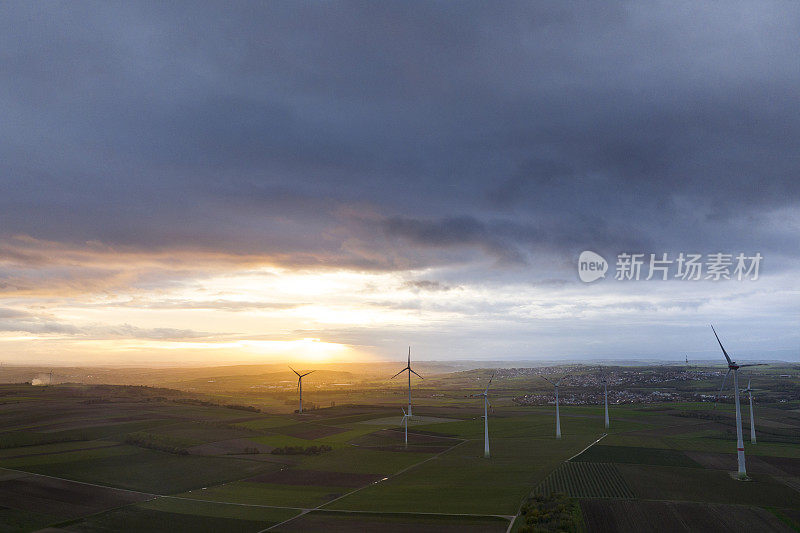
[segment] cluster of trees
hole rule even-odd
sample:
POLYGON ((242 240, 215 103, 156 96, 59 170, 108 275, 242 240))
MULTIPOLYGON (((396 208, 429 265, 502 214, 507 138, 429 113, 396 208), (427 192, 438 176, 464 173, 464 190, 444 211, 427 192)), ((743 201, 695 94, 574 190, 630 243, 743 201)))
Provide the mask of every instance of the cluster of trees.
POLYGON ((306 447, 300 446, 287 446, 274 448, 271 452, 271 454, 280 455, 318 455, 332 450, 332 447, 327 445, 320 445, 318 446, 310 446, 306 447))
POLYGON ((530 498, 521 509, 520 520, 524 520, 523 527, 519 530, 521 533, 558 532, 576 533, 583 530, 583 521, 580 508, 576 500, 571 499, 561 492, 547 495, 537 495, 530 498))

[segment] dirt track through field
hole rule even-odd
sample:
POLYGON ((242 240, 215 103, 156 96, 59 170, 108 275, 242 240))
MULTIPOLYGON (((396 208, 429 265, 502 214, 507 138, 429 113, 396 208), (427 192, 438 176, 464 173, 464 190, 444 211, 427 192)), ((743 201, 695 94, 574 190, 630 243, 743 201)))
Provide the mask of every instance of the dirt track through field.
POLYGON ((362 474, 342 472, 309 470, 289 468, 273 472, 269 472, 247 479, 248 482, 259 482, 289 485, 342 487, 355 488, 375 482, 385 477, 379 474, 362 474))

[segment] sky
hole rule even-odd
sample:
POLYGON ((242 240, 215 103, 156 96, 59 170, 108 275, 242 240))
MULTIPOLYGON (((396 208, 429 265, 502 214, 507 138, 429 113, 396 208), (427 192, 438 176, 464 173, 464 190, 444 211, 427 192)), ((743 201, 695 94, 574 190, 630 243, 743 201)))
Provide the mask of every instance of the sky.
POLYGON ((792 2, 698 2, 679 2, 83 2, 2 2, 0 11, 0 360, 8 364, 214 364, 403 359, 408 346, 419 360, 546 360, 722 358, 708 324, 714 323, 728 351, 745 359, 800 360, 800 105, 800 4, 792 2), (606 260, 606 277, 585 283, 579 276, 579 255, 588 249, 606 260), (641 279, 616 279, 621 254, 643 254, 641 279), (701 279, 683 279, 677 269, 679 254, 699 254, 701 279), (759 265, 740 280, 735 271, 738 255, 759 265), (665 259, 670 269, 646 281, 651 259, 665 259), (715 263, 732 279, 712 275, 713 254, 727 254, 715 263))

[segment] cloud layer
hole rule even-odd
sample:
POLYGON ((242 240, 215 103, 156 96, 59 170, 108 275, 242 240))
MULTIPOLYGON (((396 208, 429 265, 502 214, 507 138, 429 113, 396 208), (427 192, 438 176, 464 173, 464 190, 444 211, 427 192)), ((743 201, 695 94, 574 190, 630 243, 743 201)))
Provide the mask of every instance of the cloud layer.
MULTIPOLYGON (((177 318, 160 333, 137 309, 283 313, 296 317, 295 325, 267 326, 277 336, 302 329, 325 331, 328 326, 291 315, 316 304, 305 292, 248 299, 237 290, 184 294, 208 280, 276 267, 280 271, 368 273, 360 287, 389 310, 409 306, 448 319, 441 332, 470 330, 475 315, 503 326, 512 310, 494 304, 511 286, 536 299, 571 298, 565 319, 583 320, 581 286, 576 291, 575 257, 586 248, 611 257, 620 252, 760 252, 765 256, 763 294, 797 294, 800 217, 800 109, 795 102, 800 83, 800 5, 783 2, 668 2, 615 4, 546 2, 235 3, 202 6, 190 3, 14 3, 0 5, 0 181, 0 294, 9 299, 9 312, 60 313, 53 322, 7 317, 32 329, 81 335, 90 327, 119 328, 130 322, 129 338, 179 337, 218 329, 177 318), (71 314, 63 299, 76 309, 101 303, 135 310, 113 322, 71 314), (374 274, 422 298, 416 302, 392 301, 396 293, 369 285, 374 274), (429 295, 450 296, 445 313, 429 295), (470 300, 470 291, 484 296, 482 304, 470 300)), ((769 349, 798 350, 797 337, 784 332, 799 316, 771 317, 767 300, 738 299, 738 317, 777 336, 769 349)), ((682 301, 708 301, 740 292, 741 286, 701 286, 676 290, 682 301)), ((363 349, 385 354, 391 321, 357 334, 363 349)), ((652 302, 638 302, 638 313, 656 324, 668 297, 647 284, 652 302)), ((527 337, 518 327, 495 333, 506 340, 501 350, 524 356, 527 337)), ((645 336, 603 340, 608 351, 635 356, 645 336)), ((636 286, 606 285, 607 299, 628 305, 636 286)), ((470 335, 478 356, 494 350, 490 333, 470 335)), ((709 319, 700 303, 681 308, 700 322, 709 319)), ((229 323, 223 333, 256 334, 229 323)), ((446 339, 431 337, 431 348, 443 352, 446 339)), ((633 328, 635 320, 622 313, 618 327, 633 328)), ((564 322, 548 335, 565 337, 564 322)))

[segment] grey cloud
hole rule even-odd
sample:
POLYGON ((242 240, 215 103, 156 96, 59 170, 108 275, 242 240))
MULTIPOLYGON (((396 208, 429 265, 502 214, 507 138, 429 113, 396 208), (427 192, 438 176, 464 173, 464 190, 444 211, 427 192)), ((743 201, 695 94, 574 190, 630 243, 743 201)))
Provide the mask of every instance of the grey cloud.
POLYGON ((21 234, 83 247, 88 240, 146 250, 190 249, 268 256, 283 264, 393 269, 473 261, 472 251, 491 257, 503 268, 524 265, 534 253, 573 254, 588 243, 611 252, 635 246, 643 251, 728 245, 790 250, 791 239, 760 219, 721 243, 721 228, 782 207, 797 212, 800 196, 796 140, 800 134, 800 112, 793 99, 800 85, 799 7, 794 4, 664 2, 619 5, 549 2, 463 3, 244 3, 216 4, 5 3, 0 10, 0 36, 4 124, 0 129, 0 171, 7 194, 0 198, 0 226, 5 237, 21 234), (341 207, 368 206, 379 222, 341 217, 341 207))
POLYGON ((43 313, 36 313, 2 307, 0 311, 0 332, 19 332, 40 335, 64 335, 84 339, 128 339, 173 340, 202 339, 212 337, 211 333, 199 332, 190 330, 169 328, 144 328, 133 326, 129 324, 113 325, 90 325, 78 326, 61 321, 49 314, 43 313))
POLYGON ((449 291, 457 288, 439 281, 431 280, 411 280, 403 283, 401 287, 417 291, 432 291, 436 292, 441 291, 449 291))

